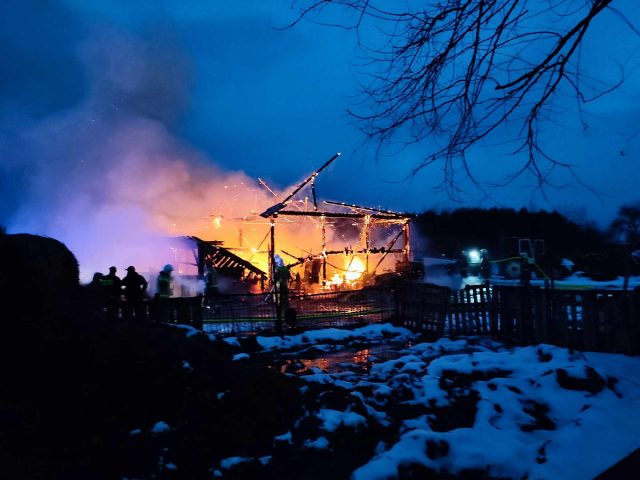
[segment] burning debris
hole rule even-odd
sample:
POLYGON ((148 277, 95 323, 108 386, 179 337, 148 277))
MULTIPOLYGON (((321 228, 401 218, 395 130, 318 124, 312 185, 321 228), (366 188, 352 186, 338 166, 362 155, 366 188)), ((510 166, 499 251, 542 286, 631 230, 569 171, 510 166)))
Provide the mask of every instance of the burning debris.
MULTIPOLYGON (((262 283, 267 276, 270 285, 274 285, 277 271, 276 256, 283 256, 291 260, 287 265, 296 290, 308 292, 342 289, 356 289, 373 284, 377 274, 393 271, 406 275, 412 273, 410 258, 410 221, 413 215, 325 200, 319 209, 315 181, 318 175, 339 157, 341 153, 337 153, 327 161, 283 198, 261 179, 257 181, 278 201, 257 215, 253 211, 237 220, 239 247, 223 247, 221 241, 203 241, 196 237, 189 237, 197 241, 198 247, 195 263, 201 276, 205 260, 213 258, 220 267, 234 269, 233 276, 238 280, 254 282, 259 277, 262 283), (250 226, 255 234, 256 227, 265 229, 265 234, 255 246, 247 246, 246 226, 250 226)), ((220 216, 215 216, 211 222, 218 229, 222 225, 220 216)))

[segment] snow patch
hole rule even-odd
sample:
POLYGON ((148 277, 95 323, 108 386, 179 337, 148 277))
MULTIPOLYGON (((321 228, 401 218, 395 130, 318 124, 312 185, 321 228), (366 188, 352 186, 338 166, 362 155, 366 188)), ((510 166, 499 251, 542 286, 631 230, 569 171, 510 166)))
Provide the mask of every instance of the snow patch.
POLYGON ((329 446, 329 442, 327 438, 323 436, 321 436, 314 440, 306 440, 303 445, 305 448, 322 449, 327 449, 329 446))
POLYGON ((171 427, 165 422, 164 421, 160 421, 153 425, 152 429, 151 427, 151 432, 157 434, 164 433, 170 431, 171 427))
POLYGON ((272 336, 268 337, 260 336, 256 338, 259 345, 265 350, 288 349, 321 342, 343 342, 355 340, 359 340, 374 341, 390 337, 399 338, 409 338, 414 335, 410 330, 400 327, 396 327, 391 324, 388 323, 384 324, 379 324, 369 325, 352 330, 332 328, 308 331, 302 334, 290 336, 272 336))
POLYGON ((253 457, 233 456, 234 457, 229 457, 221 460, 220 465, 222 469, 227 470, 239 464, 251 461, 253 460, 253 457))
POLYGON ((360 425, 366 425, 366 418, 354 412, 348 411, 342 411, 330 409, 321 409, 316 415, 322 422, 321 428, 326 431, 331 432, 335 431, 338 427, 343 426, 352 427, 357 430, 360 425))
POLYGON ((274 441, 281 441, 289 443, 292 443, 292 433, 293 432, 289 431, 284 434, 274 437, 274 441))

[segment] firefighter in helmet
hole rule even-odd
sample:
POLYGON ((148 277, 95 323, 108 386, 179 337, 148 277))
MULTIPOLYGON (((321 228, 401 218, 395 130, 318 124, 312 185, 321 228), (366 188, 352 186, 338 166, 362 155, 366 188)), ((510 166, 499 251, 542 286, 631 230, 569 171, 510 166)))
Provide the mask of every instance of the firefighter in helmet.
POLYGON ((105 299, 107 313, 107 317, 112 321, 119 319, 119 308, 121 300, 122 288, 122 283, 120 278, 116 275, 117 269, 114 265, 109 268, 109 274, 102 276, 99 280, 103 288, 105 299))
POLYGON ((122 285, 124 288, 124 294, 126 301, 123 311, 124 315, 127 320, 132 320, 134 317, 137 322, 143 321, 145 314, 145 307, 143 302, 148 283, 144 277, 136 272, 135 266, 130 266, 126 269, 127 274, 122 280, 122 285))
MULTIPOLYGON (((283 259, 278 254, 274 255, 275 271, 275 281, 277 300, 280 312, 284 317, 287 323, 291 327, 295 326, 296 319, 296 309, 290 308, 289 297, 289 283, 291 279, 291 275, 288 267, 284 263, 283 259)), ((277 330, 281 330, 281 321, 279 317, 278 321, 277 330)))
POLYGON ((158 274, 156 285, 156 291, 153 306, 153 311, 152 318, 158 322, 170 322, 172 317, 169 298, 173 295, 172 283, 173 279, 172 276, 173 266, 167 263, 158 274))
POLYGON ((170 298, 173 294, 172 282, 173 280, 172 273, 174 269, 172 265, 166 264, 160 272, 159 272, 157 280, 156 296, 163 298, 170 298))

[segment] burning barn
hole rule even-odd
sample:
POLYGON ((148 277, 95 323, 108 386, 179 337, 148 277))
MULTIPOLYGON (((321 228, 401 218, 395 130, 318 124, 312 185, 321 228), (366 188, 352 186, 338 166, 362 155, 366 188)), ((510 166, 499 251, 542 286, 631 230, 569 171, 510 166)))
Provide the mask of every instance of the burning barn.
POLYGON ((202 275, 205 263, 211 262, 222 276, 242 284, 253 292, 273 282, 277 256, 282 257, 289 268, 297 290, 313 292, 342 289, 354 289, 373 284, 377 275, 392 272, 405 276, 420 276, 423 272, 414 266, 422 266, 421 262, 411 262, 410 237, 410 222, 413 215, 331 201, 318 202, 315 183, 317 176, 341 155, 337 153, 285 196, 281 196, 260 179, 260 183, 276 202, 258 215, 255 210, 234 218, 224 218, 220 215, 212 216, 210 222, 214 235, 220 230, 223 222, 232 224, 238 244, 232 247, 231 242, 217 239, 205 240, 195 236, 183 237, 180 247, 173 253, 179 274, 186 276, 202 275))

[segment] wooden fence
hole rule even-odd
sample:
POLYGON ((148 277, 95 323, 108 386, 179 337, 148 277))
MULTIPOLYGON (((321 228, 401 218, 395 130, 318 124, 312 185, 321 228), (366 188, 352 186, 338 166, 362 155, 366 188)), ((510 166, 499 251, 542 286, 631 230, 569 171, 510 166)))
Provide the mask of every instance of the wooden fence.
MULTIPOLYGON (((580 350, 635 354, 640 354, 640 291, 584 290, 573 291, 513 286, 474 286, 452 292, 449 288, 419 283, 401 282, 384 289, 319 295, 293 301, 303 329, 325 327, 341 318, 366 322, 395 319, 397 323, 434 339, 444 336, 477 335, 488 335, 512 344, 525 345, 544 343, 580 350)), ((150 299, 135 316, 144 320, 188 324, 203 329, 202 297, 150 299)), ((227 322, 248 322, 246 318, 233 318, 232 311, 223 309, 221 303, 217 317, 223 314, 227 322)), ((272 313, 268 318, 261 318, 267 330, 275 324, 272 313)), ((127 313, 124 309, 116 314, 126 319, 127 313)), ((204 324, 209 326, 211 321, 205 313, 204 324)), ((258 313, 252 311, 246 314, 252 318, 258 313)))
POLYGON ((443 292, 424 285, 406 286, 399 298, 402 322, 405 326, 421 331, 436 332, 436 336, 489 335, 507 342, 522 345, 545 343, 581 350, 634 354, 640 354, 640 291, 585 290, 573 291, 513 286, 475 286, 450 293, 447 303, 445 319, 442 314, 443 292), (438 296, 438 301, 433 301, 434 294, 438 296))

